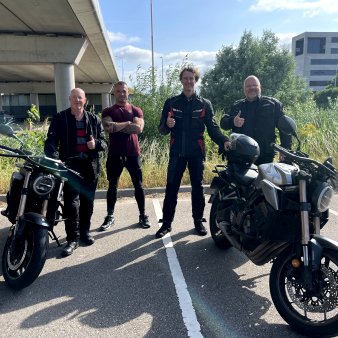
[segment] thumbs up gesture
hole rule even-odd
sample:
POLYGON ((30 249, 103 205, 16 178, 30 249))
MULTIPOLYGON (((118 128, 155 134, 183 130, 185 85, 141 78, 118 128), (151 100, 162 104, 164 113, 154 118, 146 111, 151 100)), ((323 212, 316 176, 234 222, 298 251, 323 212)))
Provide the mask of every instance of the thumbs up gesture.
POLYGON ((173 128, 174 127, 176 122, 174 118, 171 117, 171 112, 168 112, 167 122, 167 126, 170 128, 173 128))
POLYGON ((242 127, 245 121, 245 119, 243 118, 241 118, 241 111, 239 111, 237 115, 234 118, 233 122, 235 127, 240 127, 238 128, 242 127))
POLYGON ((87 143, 88 148, 91 149, 95 149, 95 140, 91 134, 90 137, 90 138, 88 142, 87 143))

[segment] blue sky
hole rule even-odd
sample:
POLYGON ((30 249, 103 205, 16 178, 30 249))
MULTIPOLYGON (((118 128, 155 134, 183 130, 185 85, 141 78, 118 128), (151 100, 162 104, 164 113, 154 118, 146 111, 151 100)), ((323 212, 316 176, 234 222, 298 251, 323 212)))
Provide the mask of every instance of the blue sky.
MULTIPOLYGON (((264 30, 272 30, 280 39, 280 44, 290 46, 292 37, 305 32, 314 32, 318 31, 329 32, 338 31, 338 0, 314 0, 310 1, 300 0, 193 0, 152 0, 153 23, 154 63, 160 73, 162 68, 162 59, 164 71, 169 65, 180 64, 187 54, 189 61, 199 67, 202 72, 214 65, 216 53, 224 46, 237 45, 245 30, 250 31, 257 37, 261 37, 264 30)), ((126 0, 122 1, 106 0, 99 0, 101 12, 111 45, 116 64, 120 77, 129 83, 129 75, 135 73, 137 66, 141 65, 143 69, 148 69, 151 65, 151 35, 150 0, 126 0)))

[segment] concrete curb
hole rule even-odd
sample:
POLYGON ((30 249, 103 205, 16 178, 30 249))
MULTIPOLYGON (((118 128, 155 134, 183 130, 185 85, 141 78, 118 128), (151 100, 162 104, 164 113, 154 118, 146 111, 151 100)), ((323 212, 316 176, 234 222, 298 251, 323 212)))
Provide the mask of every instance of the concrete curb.
MULTIPOLYGON (((157 187, 153 188, 144 188, 145 194, 145 195, 160 194, 164 194, 165 190, 165 187, 157 187)), ((125 197, 133 197, 134 195, 134 189, 132 188, 128 188, 126 189, 119 189, 118 192, 118 198, 125 197)), ((95 199, 106 199, 106 196, 107 190, 97 190, 95 195, 95 199)), ((191 186, 181 186, 179 192, 182 193, 187 192, 191 192, 191 186)), ((210 190, 209 185, 203 185, 205 194, 210 194, 210 190)), ((0 201, 2 202, 6 202, 6 195, 0 195, 0 201)))

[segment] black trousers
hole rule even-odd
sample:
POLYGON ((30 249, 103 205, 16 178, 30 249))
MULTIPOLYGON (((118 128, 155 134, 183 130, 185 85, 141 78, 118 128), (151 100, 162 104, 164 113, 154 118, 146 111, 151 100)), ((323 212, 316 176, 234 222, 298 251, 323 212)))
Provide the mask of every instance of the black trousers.
POLYGON ((263 154, 261 155, 260 155, 257 159, 254 164, 257 165, 268 163, 272 163, 274 158, 274 154, 271 154, 267 155, 263 154))
POLYGON ((65 184, 63 193, 64 205, 63 215, 66 219, 65 223, 66 237, 67 242, 78 241, 80 237, 88 234, 90 229, 91 219, 93 212, 96 187, 97 187, 98 177, 95 177, 91 164, 85 161, 75 169, 84 177, 84 181, 75 181, 77 182, 67 181, 65 184))
POLYGON ((172 156, 171 154, 169 161, 167 175, 167 181, 163 209, 163 221, 170 223, 173 221, 177 203, 178 193, 180 186, 182 177, 187 166, 188 168, 190 177, 191 187, 192 216, 194 220, 199 220, 203 218, 205 203, 204 193, 202 184, 204 168, 204 159, 200 157, 186 157, 172 156))
POLYGON ((63 191, 64 208, 63 212, 66 219, 65 224, 67 238, 67 242, 78 241, 80 236, 84 236, 89 233, 91 217, 93 216, 95 193, 98 180, 98 174, 95 176, 91 160, 74 160, 67 162, 67 165, 74 170, 81 174, 84 179, 79 179, 75 177, 71 177, 65 184, 63 191))
POLYGON ((107 211, 108 215, 112 215, 114 211, 115 206, 117 199, 117 192, 119 179, 121 175, 124 168, 128 170, 130 176, 134 187, 135 193, 135 197, 138 207, 140 214, 145 214, 145 197, 144 190, 142 184, 142 173, 140 156, 125 156, 113 155, 109 154, 106 165, 107 175, 108 180, 109 184, 107 192, 107 211))

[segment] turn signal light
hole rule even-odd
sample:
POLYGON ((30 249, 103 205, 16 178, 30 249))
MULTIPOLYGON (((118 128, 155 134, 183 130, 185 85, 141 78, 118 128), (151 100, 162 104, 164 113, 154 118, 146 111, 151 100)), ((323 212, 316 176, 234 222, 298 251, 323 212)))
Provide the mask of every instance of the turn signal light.
POLYGON ((291 263, 294 268, 299 268, 301 264, 301 261, 298 259, 292 259, 291 263))

